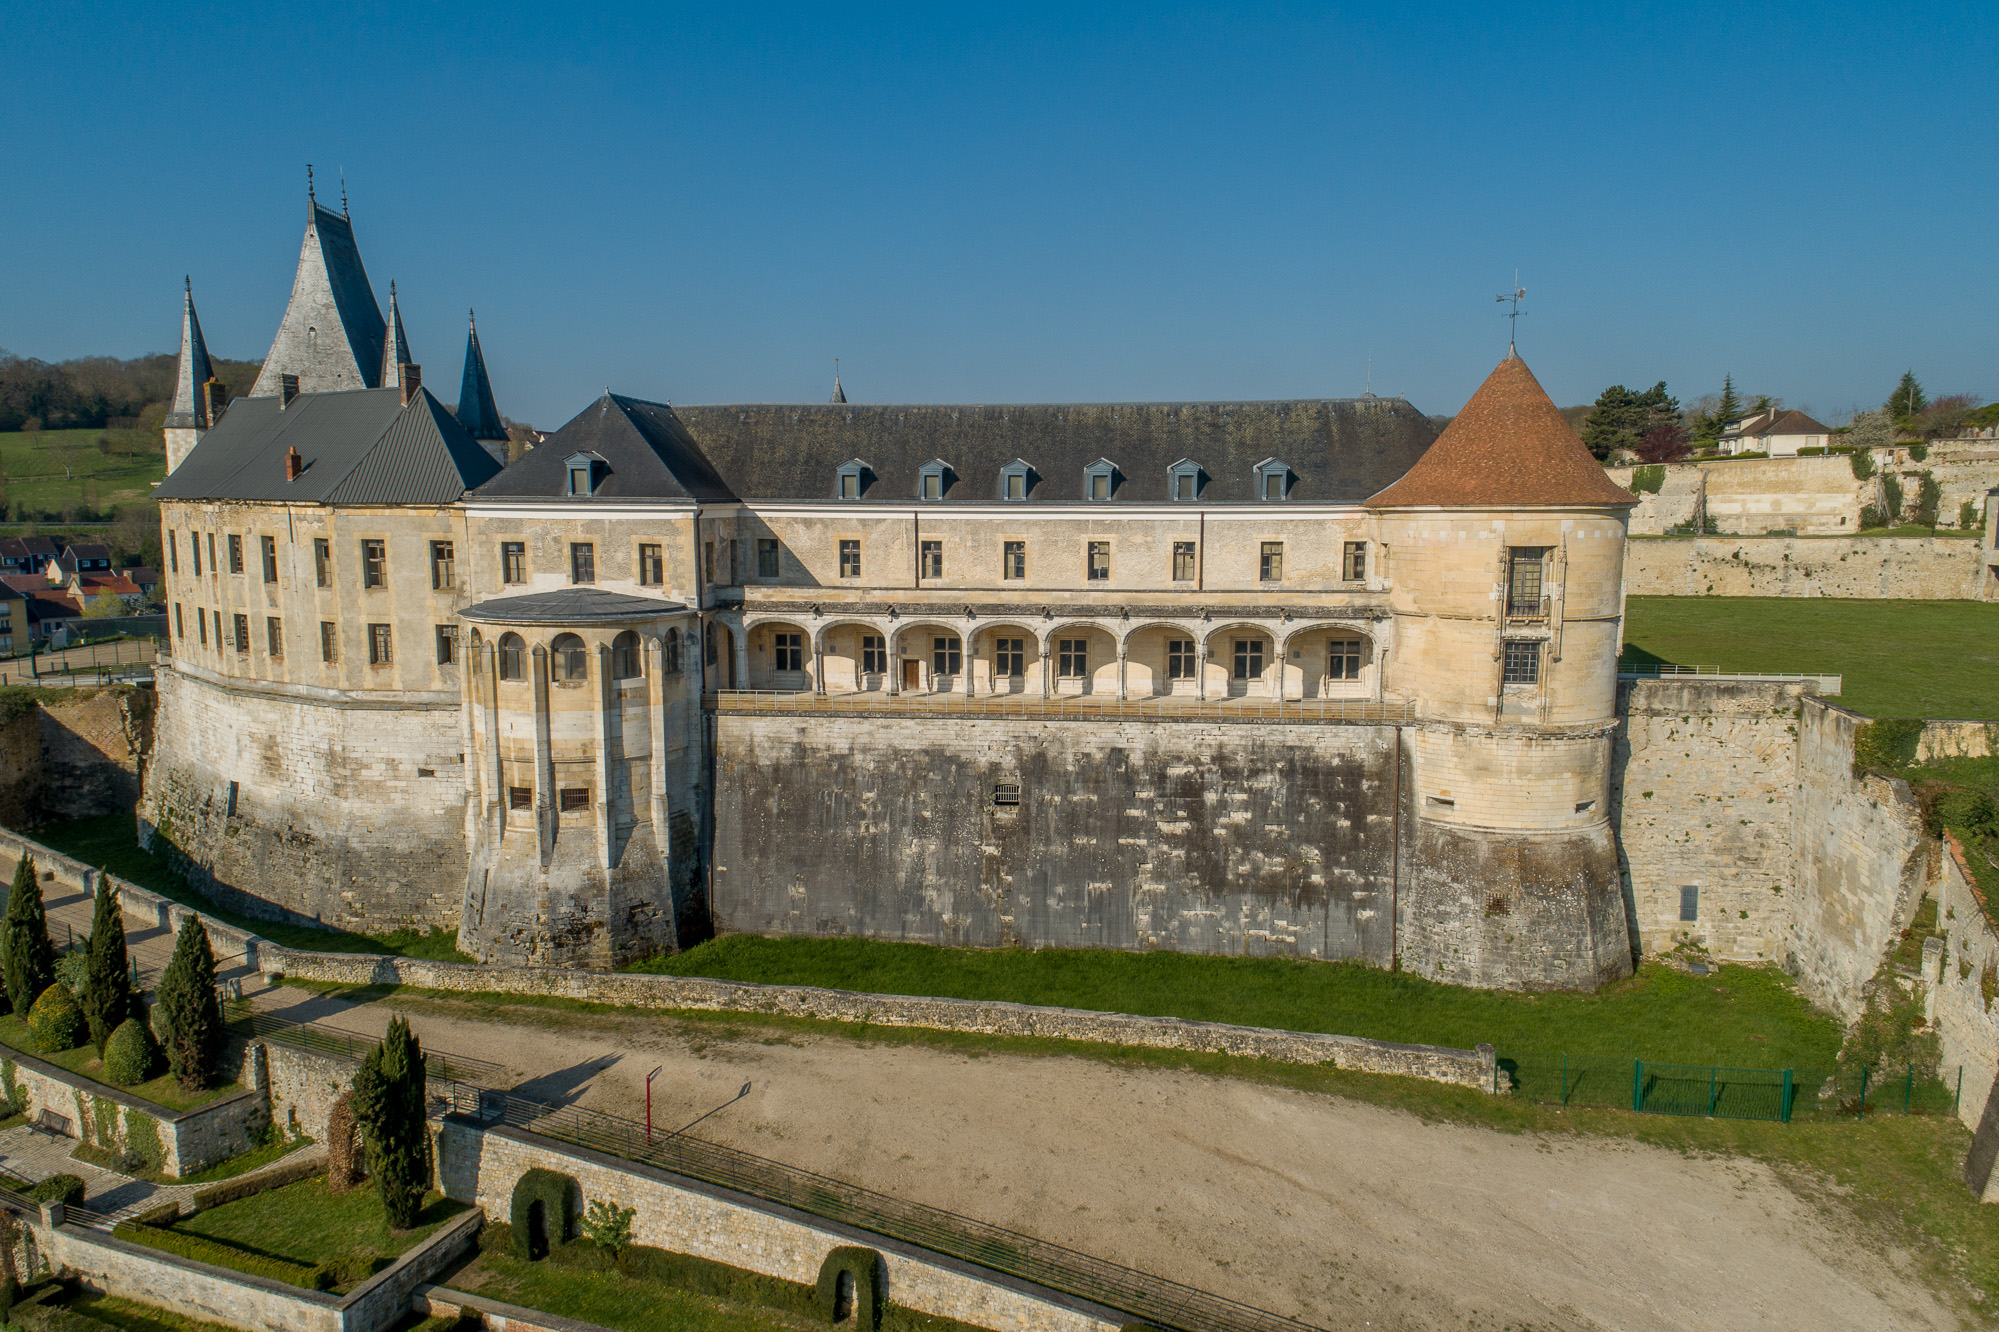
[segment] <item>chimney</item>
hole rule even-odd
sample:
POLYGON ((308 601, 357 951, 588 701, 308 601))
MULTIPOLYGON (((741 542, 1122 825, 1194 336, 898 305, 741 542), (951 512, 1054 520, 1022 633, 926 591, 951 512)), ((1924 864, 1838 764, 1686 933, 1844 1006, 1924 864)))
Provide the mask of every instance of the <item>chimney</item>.
POLYGON ((285 460, 286 466, 286 478, 288 482, 297 480, 304 469, 303 459, 295 447, 290 447, 287 452, 285 460))
POLYGON ((211 378, 202 385, 202 396, 205 409, 206 424, 210 427, 214 426, 222 417, 228 402, 226 388, 222 382, 217 379, 211 378))
POLYGON ((299 377, 294 374, 280 374, 280 409, 284 410, 299 393, 299 377))
POLYGON ((421 366, 414 364, 404 364, 400 369, 401 401, 406 406, 415 400, 421 389, 421 366))

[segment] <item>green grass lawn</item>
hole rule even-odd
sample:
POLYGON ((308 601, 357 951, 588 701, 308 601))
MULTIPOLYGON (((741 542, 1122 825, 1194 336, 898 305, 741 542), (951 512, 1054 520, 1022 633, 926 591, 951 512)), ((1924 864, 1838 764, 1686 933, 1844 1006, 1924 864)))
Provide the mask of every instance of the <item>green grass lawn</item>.
POLYGON ((1841 1040, 1839 1022, 1812 1009, 1780 971, 1729 965, 1704 978, 1652 963, 1630 979, 1589 994, 1504 992, 1452 986, 1358 964, 1089 950, 948 950, 919 944, 731 935, 631 968, 643 972, 909 995, 983 999, 1330 1033, 1465 1048, 1489 1041, 1503 1053, 1597 1054, 1678 1063, 1768 1068, 1829 1066, 1841 1040))
POLYGON ((9 509, 55 514, 81 504, 104 513, 121 505, 150 500, 152 486, 165 476, 165 452, 158 432, 130 429, 47 430, 38 434, 0 431, 0 469, 4 469, 9 509), (98 446, 99 437, 109 437, 112 450, 107 453, 98 446))
POLYGON ((1999 719, 1999 602, 1633 596, 1628 598, 1624 653, 1627 661, 1717 666, 1743 672, 1827 672, 1844 676, 1838 704, 1873 717, 1999 719))
POLYGON ((60 1300, 59 1307, 96 1320, 122 1332, 239 1332, 224 1325, 197 1320, 170 1309, 116 1297, 100 1295, 79 1289, 60 1300))
POLYGON ((375 1189, 366 1185, 341 1195, 330 1192, 323 1176, 268 1190, 176 1220, 172 1230, 197 1235, 249 1254, 279 1258, 304 1265, 324 1265, 340 1273, 339 1290, 353 1286, 388 1265, 466 1207, 434 1193, 427 1198, 415 1227, 403 1233, 391 1230, 375 1189))
POLYGON ((469 962, 475 960, 456 949, 456 929, 402 929, 381 937, 252 918, 229 911, 190 889, 163 859, 137 846, 136 817, 130 813, 42 824, 26 833, 31 839, 228 923, 287 947, 314 951, 392 954, 423 959, 469 962))
MULTIPOLYGON (((0 1044, 107 1086, 115 1086, 103 1077, 102 1064, 93 1045, 86 1042, 75 1049, 49 1054, 34 1049, 27 1033, 25 1023, 17 1014, 0 1015, 0 1044)), ((119 1090, 174 1111, 191 1109, 243 1089, 234 1084, 192 1093, 182 1090, 171 1074, 163 1074, 149 1081, 119 1090)), ((57 1112, 73 1117, 76 1112, 72 1107, 56 1106, 57 1112)))

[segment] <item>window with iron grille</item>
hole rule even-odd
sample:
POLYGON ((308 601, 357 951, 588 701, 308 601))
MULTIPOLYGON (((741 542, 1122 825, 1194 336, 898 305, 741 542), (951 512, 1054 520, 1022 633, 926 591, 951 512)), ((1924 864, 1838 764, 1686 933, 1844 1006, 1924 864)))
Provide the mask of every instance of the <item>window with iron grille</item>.
POLYGON ((167 534, 167 550, 169 558, 169 568, 172 573, 179 573, 177 534, 170 530, 167 534))
POLYGON ((458 628, 454 625, 437 625, 436 630, 437 663, 441 665, 456 664, 457 658, 458 628))
POLYGON ((320 637, 323 663, 336 663, 338 658, 337 643, 337 632, 335 622, 320 622, 320 637))
POLYGON ((1259 578, 1263 581, 1280 581, 1283 576, 1283 546, 1281 542, 1262 542, 1260 553, 1259 578))
POLYGON ((282 660, 284 653, 281 621, 279 617, 266 617, 267 643, 267 654, 273 660, 282 660))
POLYGON ((1021 803, 1021 784, 1017 782, 1000 782, 995 784, 993 800, 994 806, 1015 807, 1021 803))
POLYGON ((961 671, 962 640, 955 636, 938 636, 933 639, 933 674, 941 676, 957 676, 961 671))
POLYGON ((1082 678, 1088 676, 1088 639, 1058 639, 1058 664, 1057 673, 1059 678, 1082 678))
POLYGON ((275 584, 278 580, 278 567, 275 538, 267 535, 259 537, 263 580, 267 584, 275 584))
POLYGON ((995 639, 994 644, 994 673, 998 678, 1016 678, 1024 676, 1025 653, 1023 639, 1016 637, 995 639))
POLYGON ((455 587, 455 543, 448 541, 432 541, 430 545, 432 585, 434 590, 447 590, 455 587))
POLYGON ((315 538, 313 542, 316 586, 328 588, 331 584, 331 557, 330 542, 323 538, 315 538))
POLYGON ((1540 613, 1543 590, 1543 575, 1545 548, 1531 547, 1518 547, 1510 549, 1507 601, 1507 614, 1515 616, 1536 616, 1540 613))
POLYGON ((1109 541, 1090 541, 1087 550, 1087 579, 1091 581, 1104 581, 1110 579, 1110 566, 1111 556, 1109 541))
POLYGON ((639 544, 638 552, 639 583, 645 586, 663 586, 663 566, 662 547, 657 544, 639 544))
POLYGON ((382 588, 386 586, 386 564, 385 541, 376 538, 361 541, 364 577, 363 584, 366 589, 382 588))
POLYGON ((559 794, 559 807, 561 813, 569 813, 586 811, 590 808, 589 788, 561 788, 559 794))
POLYGON ((942 542, 935 540, 925 540, 920 543, 920 576, 926 578, 943 578, 943 559, 942 542))
POLYGON ((376 623, 368 625, 369 639, 369 661, 371 665, 389 665, 392 661, 391 626, 387 624, 376 623))
POLYGON ((1503 684, 1538 684, 1541 658, 1541 642, 1509 640, 1504 643, 1503 668, 1503 684))
POLYGON ((229 571, 233 574, 241 574, 244 570, 242 537, 238 534, 230 534, 227 538, 227 546, 229 557, 229 571))
POLYGON ((1194 640, 1169 639, 1167 643, 1167 673, 1170 680, 1195 679, 1197 674, 1197 658, 1194 640))
POLYGON ((778 579, 781 575, 780 548, 778 540, 773 538, 758 538, 757 543, 757 576, 761 579, 778 579))
POLYGON ((1363 541, 1344 543, 1343 564, 1342 576, 1344 581, 1353 582, 1364 581, 1366 577, 1367 555, 1367 543, 1363 541))
POLYGON ((570 547, 573 584, 586 584, 594 582, 594 546, 590 543, 572 543, 570 547))
POLYGON ((858 578, 861 574, 861 547, 859 539, 840 539, 839 544, 839 576, 847 578, 858 578))
POLYGON ((1173 543, 1172 566, 1172 577, 1174 581, 1193 581, 1196 577, 1196 543, 1191 541, 1177 541, 1173 543))
POLYGON ((772 669, 781 672, 798 672, 803 670, 802 634, 795 632, 775 632, 773 636, 773 654, 772 669))
POLYGON ((527 581, 525 563, 525 542, 514 541, 501 543, 503 584, 522 584, 527 581))
POLYGON ((1261 639, 1235 639, 1233 643, 1233 679, 1246 681, 1261 678, 1264 668, 1265 642, 1261 639))
POLYGON ((248 634, 248 616, 243 614, 234 614, 231 619, 232 627, 232 645, 239 654, 247 654, 250 649, 248 634))
POLYGON ((509 790, 509 808, 515 810, 527 810, 532 808, 532 788, 523 786, 511 786, 509 790))
POLYGON ((863 672, 872 674, 885 672, 887 668, 887 655, 884 637, 876 635, 863 635, 861 639, 861 667, 863 672))
POLYGON ((1360 675, 1363 643, 1359 638, 1335 638, 1328 641, 1328 678, 1335 680, 1357 680, 1360 675))
POLYGON ((1002 573, 1003 579, 1012 580, 1025 579, 1025 541, 1004 541, 1003 546, 1003 564, 1002 573))

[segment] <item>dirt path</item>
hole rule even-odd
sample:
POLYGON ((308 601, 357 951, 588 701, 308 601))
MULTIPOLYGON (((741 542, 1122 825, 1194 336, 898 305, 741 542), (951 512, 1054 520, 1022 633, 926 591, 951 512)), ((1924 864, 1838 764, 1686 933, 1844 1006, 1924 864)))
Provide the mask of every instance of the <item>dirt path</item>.
MULTIPOLYGON (((661 1018, 592 1016, 516 1007, 498 1024, 467 1004, 407 999, 398 1003, 428 1046, 505 1061, 522 1076, 522 1094, 639 1117, 646 1073, 664 1066, 654 1085, 655 1122, 673 1128, 719 1107, 697 1135, 1037 1235, 1326 1327, 1637 1329, 1951 1328, 1958 1320, 1921 1284, 1755 1161, 1695 1158, 1630 1142, 1552 1139, 1425 1123, 1409 1115, 1322 1095, 1188 1073, 1120 1068, 1078 1058, 985 1055, 661 1018)), ((280 987, 257 997, 261 1008, 375 1035, 392 1015, 388 1003, 353 1004, 280 987)))

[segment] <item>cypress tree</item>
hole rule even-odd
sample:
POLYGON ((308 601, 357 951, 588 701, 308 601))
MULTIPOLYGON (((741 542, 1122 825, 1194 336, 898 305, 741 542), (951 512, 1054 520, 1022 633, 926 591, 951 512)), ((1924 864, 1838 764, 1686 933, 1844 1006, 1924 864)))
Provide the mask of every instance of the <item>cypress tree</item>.
POLYGON ((166 1028, 157 1032, 172 1071, 180 1085, 188 1091, 202 1090, 213 1081, 222 1038, 221 1012, 216 990, 214 958, 205 932, 198 918, 190 914, 183 921, 172 957, 160 980, 154 1013, 166 1028))
POLYGON ((1724 386, 1714 414, 1714 419, 1723 426, 1746 415, 1741 401, 1733 387, 1731 374, 1724 374, 1724 386))
POLYGON ((364 1135, 370 1170, 391 1226, 401 1231, 415 1225, 429 1181, 429 1145, 425 1109, 425 1064, 421 1048, 403 1016, 394 1017, 382 1042, 368 1054, 354 1080, 353 1110, 364 1135))
POLYGON ((84 986, 78 998, 90 1031, 90 1036, 101 1057, 112 1034, 133 1012, 129 959, 126 948, 121 906, 115 885, 106 878, 99 886, 89 941, 89 954, 84 986))
POLYGON ((32 856, 23 855, 16 869, 4 919, 0 924, 0 971, 4 972, 5 995, 13 1010, 25 1018, 34 1001, 55 981, 54 951, 47 935, 45 909, 32 856))

